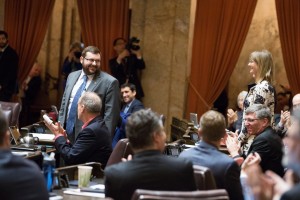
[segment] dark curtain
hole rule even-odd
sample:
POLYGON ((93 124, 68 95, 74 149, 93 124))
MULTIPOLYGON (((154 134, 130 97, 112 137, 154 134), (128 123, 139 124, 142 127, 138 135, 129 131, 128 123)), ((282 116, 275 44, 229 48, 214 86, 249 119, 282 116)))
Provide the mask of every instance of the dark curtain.
POLYGON ((245 40, 253 15, 256 5, 257 0, 197 0, 194 35, 192 51, 191 72, 189 79, 189 83, 186 110, 186 118, 189 118, 189 113, 194 112, 200 115, 212 108, 214 102, 226 86, 236 64, 245 40))
POLYGON ((282 52, 287 76, 293 94, 300 93, 300 78, 299 80, 300 74, 300 0, 275 0, 278 21, 280 41, 281 41, 282 52))
POLYGON ((90 1, 82 0, 77 0, 81 25, 82 29, 82 36, 85 46, 93 45, 98 47, 102 53, 101 70, 105 71, 109 71, 108 63, 110 58, 113 54, 113 40, 118 37, 128 38, 129 18, 129 0, 88 0, 90 1))
POLYGON ((52 13, 55 0, 5 0, 4 30, 8 32, 9 38, 9 44, 15 49, 19 56, 19 63, 18 82, 22 83, 26 78, 38 55, 44 39, 52 13))

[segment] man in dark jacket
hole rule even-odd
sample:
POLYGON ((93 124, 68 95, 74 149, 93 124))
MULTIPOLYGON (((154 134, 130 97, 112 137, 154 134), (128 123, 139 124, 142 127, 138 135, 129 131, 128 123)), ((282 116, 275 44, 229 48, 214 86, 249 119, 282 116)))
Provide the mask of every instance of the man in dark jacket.
MULTIPOLYGON (((113 47, 117 55, 117 56, 111 59, 110 58, 109 65, 112 75, 119 81, 120 86, 125 83, 131 83, 135 85, 137 94, 136 96, 138 100, 145 96, 144 95, 140 79, 140 75, 141 71, 139 70, 145 69, 145 62, 144 62, 140 48, 133 48, 132 50, 132 44, 128 45, 125 39, 123 38, 116 38, 113 43, 113 47)), ((134 47, 139 47, 136 43, 134 47)))
POLYGON ((55 147, 62 157, 67 165, 81 164, 88 162, 100 162, 104 168, 110 155, 112 150, 111 145, 111 139, 110 134, 106 126, 104 120, 100 116, 102 105, 101 99, 96 93, 92 92, 85 92, 80 98, 78 102, 77 110, 78 114, 78 119, 84 123, 82 129, 79 133, 74 143, 70 143, 67 139, 65 131, 61 126, 59 122, 56 124, 49 124, 45 123, 49 128, 55 135, 55 147))
POLYGON ((169 157, 162 154, 165 148, 166 137, 161 120, 153 111, 143 109, 132 114, 128 119, 126 126, 126 133, 134 153, 134 158, 130 161, 124 162, 110 166, 105 169, 105 195, 116 200, 121 199, 123 200, 130 199, 136 189, 162 190, 175 191, 189 191, 196 190, 193 171, 192 163, 180 158, 169 157))
POLYGON ((17 84, 16 80, 17 80, 18 67, 19 59, 17 54, 15 50, 9 46, 8 41, 8 34, 4 31, 0 31, 0 101, 4 101, 8 102, 11 101, 12 95, 16 92, 17 84))
POLYGON ((13 155, 10 149, 10 134, 8 128, 7 120, 4 115, 0 108, 0 189, 0 195, 1 199, 5 199, 16 200, 20 199, 27 200, 37 199, 42 200, 48 200, 49 198, 45 180, 41 172, 39 167, 33 162, 20 156, 13 155))
POLYGON ((247 149, 247 154, 245 155, 240 154, 239 151, 238 143, 236 143, 235 139, 230 136, 227 139, 227 147, 230 154, 233 158, 237 159, 242 157, 245 158, 249 155, 255 152, 260 156, 261 160, 260 165, 264 173, 267 170, 271 170, 281 176, 284 174, 284 169, 281 162, 283 155, 283 151, 282 153, 283 146, 281 138, 277 135, 270 125, 271 117, 271 113, 269 108, 261 104, 254 104, 246 109, 244 119, 246 128, 249 134, 248 143, 244 144, 244 150, 247 149))

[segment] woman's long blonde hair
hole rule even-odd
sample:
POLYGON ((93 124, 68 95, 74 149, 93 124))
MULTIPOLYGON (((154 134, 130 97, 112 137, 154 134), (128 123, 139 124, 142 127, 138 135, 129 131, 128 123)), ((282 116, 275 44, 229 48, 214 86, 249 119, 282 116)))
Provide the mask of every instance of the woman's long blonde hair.
POLYGON ((250 58, 248 59, 252 60, 258 65, 259 69, 259 77, 263 79, 263 80, 267 80, 270 83, 274 82, 273 81, 273 67, 274 67, 272 55, 269 51, 265 50, 261 50, 263 51, 255 51, 250 54, 250 58))

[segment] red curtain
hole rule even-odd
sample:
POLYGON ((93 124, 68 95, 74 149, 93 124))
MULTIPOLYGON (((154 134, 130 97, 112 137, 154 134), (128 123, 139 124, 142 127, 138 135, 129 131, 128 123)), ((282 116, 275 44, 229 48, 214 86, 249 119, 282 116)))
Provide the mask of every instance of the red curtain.
POLYGON ((189 82, 188 95, 186 109, 186 117, 189 118, 189 113, 194 112, 201 115, 212 107, 213 103, 217 98, 226 86, 229 79, 236 64, 246 37, 253 15, 256 5, 257 0, 198 0, 197 3, 196 10, 194 34, 192 52, 191 72, 189 82))
POLYGON ((101 69, 104 71, 109 71, 108 63, 110 58, 113 54, 113 40, 118 37, 128 38, 129 16, 129 0, 88 0, 90 1, 82 0, 77 0, 82 30, 82 36, 85 46, 93 45, 98 47, 102 54, 101 69))
POLYGON ((300 93, 300 78, 299 80, 300 74, 300 0, 275 0, 278 22, 280 39, 285 67, 290 86, 293 94, 300 93))
POLYGON ((5 0, 4 30, 8 32, 9 38, 9 43, 17 52, 19 56, 19 65, 18 80, 21 84, 26 78, 37 57, 43 42, 48 26, 52 13, 55 0, 5 0))

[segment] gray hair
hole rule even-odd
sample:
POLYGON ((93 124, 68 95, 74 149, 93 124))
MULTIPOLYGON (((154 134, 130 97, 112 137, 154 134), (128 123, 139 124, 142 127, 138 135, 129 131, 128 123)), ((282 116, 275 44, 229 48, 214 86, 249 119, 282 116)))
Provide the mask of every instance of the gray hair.
POLYGON ((153 133, 162 129, 162 123, 159 116, 155 113, 149 109, 143 109, 133 113, 128 119, 126 125, 126 134, 133 149, 142 149, 151 146, 153 143, 153 133))
POLYGON ((84 105, 84 106, 89 113, 98 114, 100 114, 102 107, 102 103, 101 99, 96 93, 92 92, 84 92, 80 98, 78 102, 80 104, 84 105))
POLYGON ((270 109, 266 106, 261 104, 254 104, 252 105, 245 110, 245 113, 246 115, 251 113, 255 113, 257 118, 260 119, 262 119, 267 118, 269 122, 271 121, 271 117, 272 117, 270 109))
POLYGON ((246 91, 242 91, 238 94, 237 101, 238 103, 239 99, 243 98, 244 100, 248 93, 247 91, 246 91))

